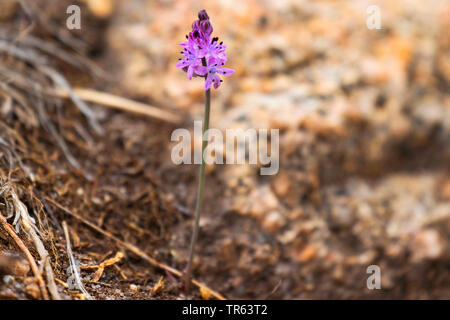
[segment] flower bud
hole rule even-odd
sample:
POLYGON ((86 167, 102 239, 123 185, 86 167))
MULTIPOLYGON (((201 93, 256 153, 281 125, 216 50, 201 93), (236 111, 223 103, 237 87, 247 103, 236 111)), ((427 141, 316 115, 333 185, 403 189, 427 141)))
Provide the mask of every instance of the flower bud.
POLYGON ((198 16, 200 21, 205 20, 209 20, 209 17, 206 11, 207 10, 202 9, 204 10, 199 11, 198 16))
POLYGON ((203 45, 205 41, 205 37, 202 31, 198 28, 199 29, 194 29, 193 31, 189 33, 188 40, 192 43, 201 46, 203 45))
POLYGON ((200 21, 200 29, 205 35, 210 36, 213 31, 213 29, 211 23, 210 24, 209 20, 202 20, 204 21, 200 21))

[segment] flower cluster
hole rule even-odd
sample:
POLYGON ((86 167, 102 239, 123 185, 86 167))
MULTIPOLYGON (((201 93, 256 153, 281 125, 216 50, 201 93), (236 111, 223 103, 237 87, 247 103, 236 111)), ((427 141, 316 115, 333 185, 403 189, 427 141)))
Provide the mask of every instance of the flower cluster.
POLYGON ((222 81, 217 74, 228 76, 236 72, 231 69, 223 67, 227 60, 227 56, 225 51, 226 47, 223 42, 219 42, 217 37, 212 38, 211 36, 213 29, 206 11, 202 10, 198 15, 199 20, 194 21, 192 25, 192 31, 186 37, 187 41, 181 43, 183 50, 180 52, 184 55, 175 66, 186 71, 189 80, 195 75, 205 77, 205 91, 209 90, 213 84, 216 90, 220 85, 222 81))

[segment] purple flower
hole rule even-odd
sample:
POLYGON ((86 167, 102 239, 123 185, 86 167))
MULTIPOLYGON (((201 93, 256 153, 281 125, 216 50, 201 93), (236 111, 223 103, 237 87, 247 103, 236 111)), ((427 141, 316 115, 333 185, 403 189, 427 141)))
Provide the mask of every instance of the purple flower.
POLYGON ((196 70, 201 64, 202 59, 204 56, 204 54, 193 47, 192 43, 187 42, 186 46, 182 52, 185 57, 184 59, 180 59, 178 63, 176 65, 177 68, 181 68, 188 73, 187 74, 187 75, 189 79, 193 79, 192 78, 196 70))
POLYGON ((176 68, 181 68, 186 72, 190 80, 194 75, 198 76, 205 77, 205 91, 209 90, 213 84, 216 90, 222 81, 218 75, 219 74, 226 76, 233 74, 234 70, 222 67, 228 59, 225 51, 226 47, 222 42, 219 42, 217 37, 211 39, 213 29, 206 11, 202 9, 198 14, 199 20, 194 21, 192 25, 192 31, 186 36, 187 41, 180 43, 183 48, 182 54, 185 56, 176 64, 176 68))
POLYGON ((205 87, 205 91, 209 90, 213 84, 216 90, 220 85, 222 81, 218 75, 219 74, 226 76, 232 75, 235 71, 232 69, 222 67, 225 63, 212 57, 210 57, 208 61, 208 66, 197 66, 196 73, 201 76, 206 76, 205 87))

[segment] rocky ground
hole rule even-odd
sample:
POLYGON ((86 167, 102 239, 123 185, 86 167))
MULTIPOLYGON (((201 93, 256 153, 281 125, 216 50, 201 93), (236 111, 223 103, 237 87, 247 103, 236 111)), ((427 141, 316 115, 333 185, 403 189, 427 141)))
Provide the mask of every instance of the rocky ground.
MULTIPOLYGON (((274 176, 259 176, 260 165, 209 165, 204 210, 194 276, 228 298, 287 299, 373 299, 411 299, 450 298, 450 40, 448 35, 450 7, 446 1, 376 1, 381 9, 382 30, 368 30, 366 9, 372 1, 247 1, 239 2, 207 1, 137 1, 89 0, 79 3, 86 14, 81 31, 56 36, 38 24, 32 34, 70 52, 76 50, 104 70, 106 77, 96 77, 89 63, 88 72, 42 53, 73 85, 93 88, 148 103, 183 117, 183 123, 172 124, 95 105, 90 105, 105 134, 96 134, 85 115, 67 100, 45 103, 51 122, 58 125, 58 131, 79 166, 74 167, 58 139, 54 139, 35 110, 35 100, 22 104, 11 89, 29 92, 26 88, 2 87, 2 137, 10 147, 3 150, 2 185, 12 185, 39 227, 39 234, 49 252, 58 290, 63 298, 87 298, 70 286, 69 262, 62 222, 66 220, 86 291, 96 299, 176 299, 185 297, 179 279, 153 266, 55 206, 53 200, 100 228, 133 245, 160 262, 182 270, 186 263, 195 197, 197 165, 174 165, 170 159, 170 133, 179 126, 193 131, 193 121, 203 118, 203 88, 201 79, 189 80, 175 65, 179 55, 178 43, 183 40, 198 9, 207 8, 216 33, 228 46, 229 66, 237 70, 212 97, 212 124, 213 128, 267 128, 280 130, 280 171, 274 176), (374 264, 381 268, 381 290, 366 289, 367 267, 374 264), (102 275, 96 280, 97 267, 107 260, 102 275), (36 117, 32 123, 26 113, 36 117)), ((0 228, 0 298, 43 298, 27 263, 6 232, 0 228)), ((64 29, 66 1, 37 0, 39 17, 64 29)), ((23 8, 12 5, 11 14, 3 16, 1 30, 23 30, 26 19, 23 8)), ((28 66, 16 63, 6 55, 0 71, 5 78, 5 67, 23 74, 28 66)), ((37 260, 33 244, 19 229, 19 234, 37 260)), ((208 292, 192 291, 194 298, 208 298, 208 292)), ((1 202, 7 208, 10 195, 1 202)))

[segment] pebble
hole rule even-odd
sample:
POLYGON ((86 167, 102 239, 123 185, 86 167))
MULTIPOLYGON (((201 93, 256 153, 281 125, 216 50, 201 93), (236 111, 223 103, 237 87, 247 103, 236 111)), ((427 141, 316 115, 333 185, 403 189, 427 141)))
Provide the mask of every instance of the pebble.
POLYGON ((443 239, 437 231, 433 229, 427 229, 419 232, 414 236, 411 244, 410 249, 413 255, 412 260, 416 262, 428 259, 432 260, 440 258, 444 254, 445 250, 445 243, 443 239))
POLYGON ((273 184, 273 187, 275 192, 278 196, 283 197, 287 195, 289 193, 291 186, 290 180, 288 175, 284 173, 281 173, 277 175, 273 184))
POLYGON ((5 284, 9 284, 13 282, 14 282, 15 278, 14 277, 10 275, 7 275, 3 277, 3 281, 5 284))
POLYGON ((448 179, 443 182, 440 189, 440 195, 443 200, 450 200, 450 179, 448 179))
POLYGON ((285 224, 285 219, 282 214, 281 214, 277 211, 271 211, 266 215, 264 219, 263 224, 264 229, 270 232, 276 232, 280 230, 285 224))
POLYGON ((23 276, 27 275, 30 270, 29 262, 23 256, 20 252, 14 251, 4 251, 0 253, 0 273, 7 274, 15 276, 23 276))
POLYGON ((34 281, 36 281, 35 278, 31 277, 27 278, 26 278, 24 282, 26 284, 25 289, 25 293, 33 299, 37 299, 36 300, 40 298, 41 294, 38 284, 34 281))
POLYGON ((317 257, 318 252, 316 247, 313 245, 307 245, 300 253, 298 258, 300 262, 305 263, 310 261, 317 257))
POLYGON ((137 291, 139 287, 138 286, 134 284, 130 284, 130 286, 129 286, 131 291, 137 291))

